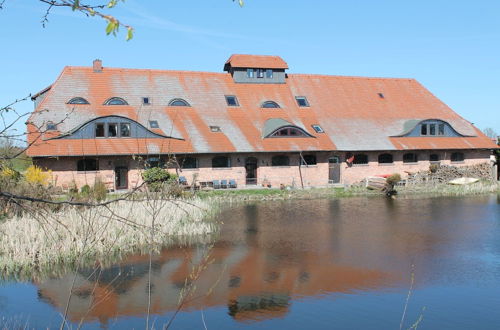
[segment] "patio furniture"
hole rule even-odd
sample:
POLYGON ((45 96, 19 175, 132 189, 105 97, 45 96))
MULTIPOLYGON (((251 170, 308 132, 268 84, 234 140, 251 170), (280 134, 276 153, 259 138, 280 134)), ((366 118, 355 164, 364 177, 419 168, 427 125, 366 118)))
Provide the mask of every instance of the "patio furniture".
POLYGON ((221 187, 219 180, 213 180, 213 188, 216 189, 220 189, 221 187))
POLYGON ((182 185, 188 185, 188 183, 186 177, 182 176, 180 176, 179 179, 179 184, 182 185))
POLYGON ((230 179, 229 182, 229 188, 237 188, 237 184, 235 180, 236 179, 230 179))
POLYGON ((221 188, 225 189, 228 188, 228 184, 227 180, 221 180, 221 188))

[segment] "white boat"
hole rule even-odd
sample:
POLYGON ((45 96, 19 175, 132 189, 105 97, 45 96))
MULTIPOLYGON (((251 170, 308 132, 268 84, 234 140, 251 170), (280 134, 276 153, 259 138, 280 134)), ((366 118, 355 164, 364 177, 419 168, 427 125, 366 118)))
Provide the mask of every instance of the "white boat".
POLYGON ((479 179, 475 178, 464 177, 460 178, 454 179, 448 182, 449 184, 458 185, 465 185, 475 183, 479 181, 479 179))

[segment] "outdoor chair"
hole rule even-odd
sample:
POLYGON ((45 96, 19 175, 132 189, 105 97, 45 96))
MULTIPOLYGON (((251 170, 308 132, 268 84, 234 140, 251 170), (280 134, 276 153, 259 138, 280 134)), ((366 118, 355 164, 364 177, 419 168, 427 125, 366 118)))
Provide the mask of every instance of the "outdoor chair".
POLYGON ((214 189, 218 189, 222 187, 221 186, 219 182, 219 180, 213 180, 213 187, 214 189))
POLYGON ((237 188, 237 185, 235 179, 230 179, 229 182, 229 188, 237 188))
POLYGON ((221 188, 225 189, 228 188, 228 181, 226 180, 221 180, 221 188))
POLYGON ((179 179, 179 184, 182 185, 188 185, 188 183, 186 177, 182 176, 180 176, 179 179))

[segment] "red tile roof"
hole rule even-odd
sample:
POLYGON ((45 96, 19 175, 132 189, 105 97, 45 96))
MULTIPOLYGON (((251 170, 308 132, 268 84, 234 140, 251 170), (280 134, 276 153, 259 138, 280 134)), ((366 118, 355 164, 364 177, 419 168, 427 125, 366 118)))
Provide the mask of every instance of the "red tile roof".
POLYGON ((225 62, 224 70, 227 70, 227 66, 229 65, 234 68, 252 68, 275 69, 288 69, 288 65, 281 57, 277 56, 256 55, 252 55, 234 54, 225 62))
MULTIPOLYGON (((31 116, 29 120, 41 128, 48 120, 58 124, 58 131, 65 133, 96 117, 115 115, 127 117, 149 127, 148 120, 158 120, 158 131, 181 140, 163 138, 139 139, 100 139, 76 140, 60 139, 46 140, 49 136, 45 136, 28 149, 29 156, 51 156, 103 154, 148 154, 154 149, 166 153, 208 153, 293 151, 306 150, 329 151, 334 150, 357 151, 381 150, 482 148, 489 149, 498 147, 470 123, 462 118, 413 79, 373 78, 294 74, 289 74, 285 84, 253 84, 235 83, 229 73, 221 73, 105 68, 98 74, 90 67, 66 67, 31 116), (471 136, 456 138, 432 137, 394 137, 404 132, 405 122, 426 119, 440 119, 449 123, 461 134, 471 136), (262 138, 264 123, 270 118, 280 118, 307 131, 316 138, 262 138), (129 106, 104 106, 104 101, 114 96, 125 98, 129 106), (77 95, 90 101, 90 105, 70 105, 66 102, 77 95), (167 104, 174 98, 184 98, 191 107, 172 107, 167 104), (236 95, 240 106, 228 108, 224 95, 236 95), (264 109, 259 106, 266 100, 272 100, 281 105, 280 109, 264 109), (294 96, 306 96, 310 107, 299 107, 294 96), (321 125, 325 133, 317 133, 311 128, 313 124, 321 125), (151 105, 142 105, 142 97, 150 97, 151 105), (221 132, 215 133, 210 131, 210 126, 220 126, 221 132), (384 98, 379 98, 378 93, 384 93, 384 98)), ((28 125, 29 141, 33 142, 36 136, 34 125, 28 125)), ((233 55, 235 59, 260 56, 233 55)))

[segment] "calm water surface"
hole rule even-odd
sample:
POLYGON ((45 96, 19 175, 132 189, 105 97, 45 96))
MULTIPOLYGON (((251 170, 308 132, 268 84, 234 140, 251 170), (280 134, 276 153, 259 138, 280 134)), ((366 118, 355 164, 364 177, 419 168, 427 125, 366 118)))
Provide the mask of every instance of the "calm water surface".
MULTIPOLYGON (((221 215, 224 225, 210 252, 211 263, 196 283, 197 291, 174 320, 171 329, 204 329, 203 319, 208 329, 241 328, 277 329, 398 329, 413 273, 415 280, 404 323, 406 329, 423 315, 418 329, 500 329, 500 198, 496 195, 470 198, 437 198, 388 200, 381 198, 350 198, 335 200, 321 200, 265 202, 231 208, 221 215)), ((148 293, 148 257, 137 255, 101 272, 82 270, 78 272, 67 316, 75 329, 82 318, 84 328, 144 328, 148 293)), ((0 282, 0 322, 38 328, 59 327, 75 274, 71 273, 61 277, 38 280, 30 283, 0 282)), ((185 281, 194 266, 202 262, 207 245, 172 248, 153 258, 151 322, 160 329, 172 316, 185 281)))

